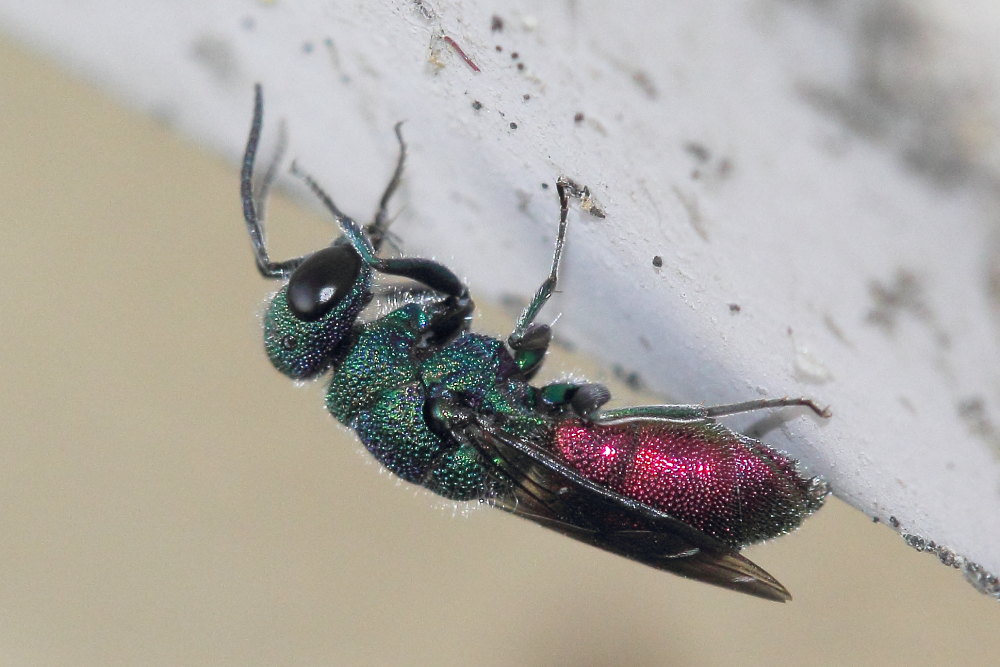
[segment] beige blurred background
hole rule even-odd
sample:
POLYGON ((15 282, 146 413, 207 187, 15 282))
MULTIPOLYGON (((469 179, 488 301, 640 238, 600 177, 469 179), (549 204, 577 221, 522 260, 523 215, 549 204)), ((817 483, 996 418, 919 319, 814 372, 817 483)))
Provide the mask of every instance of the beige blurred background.
MULTIPOLYGON (((834 500, 798 533, 747 552, 794 592, 794 602, 781 606, 690 582, 600 552, 496 511, 461 511, 382 474, 356 441, 324 412, 320 384, 298 388, 272 370, 261 350, 257 312, 272 286, 260 280, 253 266, 238 204, 237 166, 201 152, 153 119, 135 114, 55 68, 0 40, 0 200, 2 204, 0 359, 3 429, 0 446, 0 663, 13 665, 216 664, 652 665, 657 664, 996 664, 1000 608, 930 556, 909 550, 893 532, 834 500)), ((280 201, 269 218, 278 257, 328 242, 330 223, 280 201)), ((480 330, 506 334, 511 319, 500 310, 480 330)), ((549 373, 584 368, 579 360, 552 361, 549 373)), ((404 214, 396 230, 404 237, 420 231, 404 214)))

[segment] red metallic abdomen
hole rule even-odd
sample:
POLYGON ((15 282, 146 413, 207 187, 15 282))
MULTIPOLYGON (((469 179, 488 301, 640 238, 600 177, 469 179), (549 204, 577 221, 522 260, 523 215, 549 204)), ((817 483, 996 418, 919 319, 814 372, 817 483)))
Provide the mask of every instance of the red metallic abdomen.
POLYGON ((798 475, 794 460, 746 436, 736 434, 713 422, 670 422, 648 419, 637 419, 617 424, 589 424, 575 418, 567 418, 556 425, 553 445, 558 456, 581 475, 620 494, 656 508, 735 547, 781 535, 798 526, 802 519, 821 505, 825 492, 815 481, 798 475))

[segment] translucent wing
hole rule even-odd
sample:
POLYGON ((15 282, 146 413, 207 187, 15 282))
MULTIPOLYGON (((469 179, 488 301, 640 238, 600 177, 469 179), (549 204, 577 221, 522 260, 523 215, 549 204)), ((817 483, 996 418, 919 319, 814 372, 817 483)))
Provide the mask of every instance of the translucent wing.
POLYGON ((481 417, 461 430, 466 438, 498 471, 502 490, 483 501, 496 507, 531 520, 575 539, 669 572, 751 595, 782 602, 792 599, 791 595, 775 578, 731 547, 675 518, 635 500, 618 494, 579 475, 537 444, 511 437, 481 417))

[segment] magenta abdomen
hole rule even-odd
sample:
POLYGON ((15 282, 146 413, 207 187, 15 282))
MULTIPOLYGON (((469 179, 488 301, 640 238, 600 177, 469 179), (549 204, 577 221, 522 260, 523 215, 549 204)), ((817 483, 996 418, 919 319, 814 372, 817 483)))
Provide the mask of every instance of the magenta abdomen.
POLYGON ((805 517, 822 505, 826 489, 814 478, 805 478, 798 474, 794 460, 746 436, 735 433, 716 423, 669 422, 664 420, 638 419, 612 424, 588 424, 574 417, 559 421, 555 431, 554 447, 558 456, 581 475, 627 497, 643 502, 727 543, 737 547, 783 534, 797 527, 805 517))

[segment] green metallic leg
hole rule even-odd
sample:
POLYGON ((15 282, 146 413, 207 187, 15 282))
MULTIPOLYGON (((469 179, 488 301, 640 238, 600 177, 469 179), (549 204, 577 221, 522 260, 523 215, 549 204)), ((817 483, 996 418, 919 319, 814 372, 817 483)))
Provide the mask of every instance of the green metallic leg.
POLYGON ((801 397, 793 398, 785 397, 778 399, 762 399, 732 404, 716 406, 711 406, 704 408, 710 418, 760 410, 787 407, 807 407, 820 417, 827 418, 833 415, 828 408, 820 408, 813 400, 801 397))
POLYGON ((530 378, 540 366, 551 340, 551 328, 547 325, 534 323, 534 321, 541 309, 555 291, 558 280, 558 274, 565 242, 567 227, 569 189, 568 182, 563 178, 559 178, 556 185, 560 203, 560 219, 550 272, 538 289, 529 304, 521 314, 507 342, 514 353, 515 362, 525 375, 530 378))
POLYGON ((781 398, 756 400, 733 404, 714 406, 686 405, 666 405, 644 406, 605 411, 593 413, 590 417, 593 421, 601 423, 615 423, 629 421, 635 419, 657 419, 665 421, 708 421, 717 417, 774 408, 799 406, 808 408, 821 417, 826 418, 832 416, 828 408, 820 408, 812 399, 800 398, 781 398))

